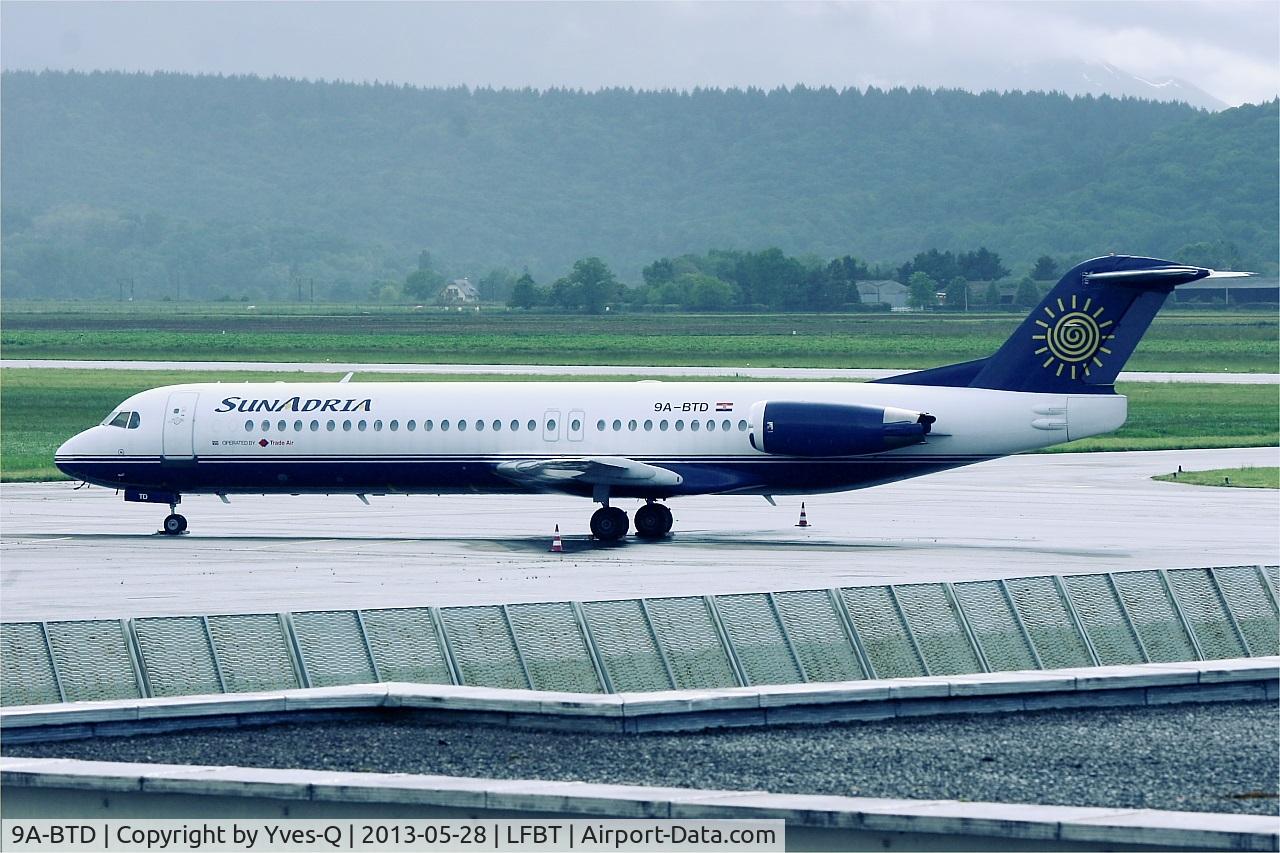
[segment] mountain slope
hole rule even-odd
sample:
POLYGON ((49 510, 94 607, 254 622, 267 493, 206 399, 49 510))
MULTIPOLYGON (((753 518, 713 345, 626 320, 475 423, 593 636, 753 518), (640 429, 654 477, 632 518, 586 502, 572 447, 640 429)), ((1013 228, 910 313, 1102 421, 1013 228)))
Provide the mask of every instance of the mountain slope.
POLYGON ((236 77, 8 72, 3 75, 4 277, 6 294, 115 292, 117 277, 133 277, 152 292, 288 294, 297 275, 364 291, 373 278, 403 275, 424 247, 458 273, 527 266, 541 280, 563 274, 575 258, 598 254, 631 280, 654 258, 715 247, 760 248, 774 244, 789 253, 899 260, 926 248, 968 248, 983 243, 1019 263, 1045 252, 1086 255, 1109 249, 1166 254, 1189 242, 1220 237, 1269 260, 1276 230, 1276 103, 1208 115, 1181 104, 1040 94, 810 89, 696 92, 435 90, 236 77))

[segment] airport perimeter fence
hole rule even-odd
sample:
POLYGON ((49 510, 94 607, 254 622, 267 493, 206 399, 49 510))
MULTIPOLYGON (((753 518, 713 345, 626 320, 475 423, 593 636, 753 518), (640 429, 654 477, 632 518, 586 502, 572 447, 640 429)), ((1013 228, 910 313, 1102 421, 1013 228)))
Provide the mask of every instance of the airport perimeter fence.
POLYGON ((1236 566, 738 594, 576 602, 160 617, 108 620, 7 623, 0 625, 0 703, 7 705, 260 691, 380 682, 410 682, 593 693, 729 687, 1278 655, 1277 566, 1236 566))

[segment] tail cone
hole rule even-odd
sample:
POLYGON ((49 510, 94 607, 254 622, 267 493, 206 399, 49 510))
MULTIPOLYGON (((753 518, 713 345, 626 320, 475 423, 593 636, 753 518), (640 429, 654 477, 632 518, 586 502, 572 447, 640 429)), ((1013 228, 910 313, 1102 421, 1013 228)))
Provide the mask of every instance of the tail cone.
POLYGON ((563 544, 560 533, 558 524, 557 523, 550 548, 550 552, 555 553, 562 553, 564 550, 563 544))
POLYGON ((807 518, 804 501, 802 504, 799 519, 795 526, 804 528, 810 526, 807 518))

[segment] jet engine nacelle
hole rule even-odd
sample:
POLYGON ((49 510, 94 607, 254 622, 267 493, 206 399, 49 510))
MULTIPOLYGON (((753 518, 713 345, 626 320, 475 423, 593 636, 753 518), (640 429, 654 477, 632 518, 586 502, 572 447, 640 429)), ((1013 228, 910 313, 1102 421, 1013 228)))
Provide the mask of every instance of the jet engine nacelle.
POLYGON ((761 401, 751 407, 749 419, 751 429, 749 437, 753 447, 766 453, 806 457, 847 456, 873 454, 924 442, 935 420, 934 416, 898 408, 843 404, 779 401, 761 401))

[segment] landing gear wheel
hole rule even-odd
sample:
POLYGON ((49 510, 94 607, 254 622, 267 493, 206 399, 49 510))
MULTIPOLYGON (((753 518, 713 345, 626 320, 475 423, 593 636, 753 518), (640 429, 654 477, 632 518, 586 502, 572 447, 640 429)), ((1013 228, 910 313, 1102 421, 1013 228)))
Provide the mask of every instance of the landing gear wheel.
POLYGON ((629 527, 629 521, 625 512, 617 507, 602 507, 593 514, 590 521, 590 527, 593 535, 596 539, 606 542, 612 542, 620 540, 627 534, 629 527))
POLYGON ((164 533, 168 535, 177 535, 183 532, 187 529, 187 521, 184 516, 176 513, 172 513, 164 518, 163 527, 164 533))
POLYGON ((673 526, 673 518, 671 512, 665 505, 656 503, 649 503, 637 510, 635 517, 636 536, 646 539, 659 539, 666 535, 673 526))

